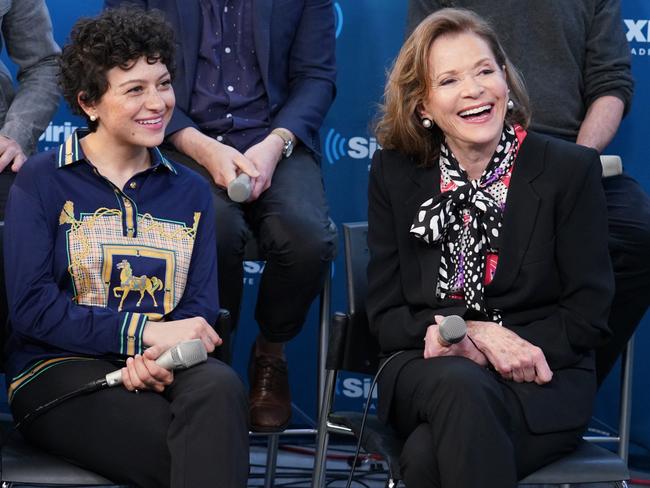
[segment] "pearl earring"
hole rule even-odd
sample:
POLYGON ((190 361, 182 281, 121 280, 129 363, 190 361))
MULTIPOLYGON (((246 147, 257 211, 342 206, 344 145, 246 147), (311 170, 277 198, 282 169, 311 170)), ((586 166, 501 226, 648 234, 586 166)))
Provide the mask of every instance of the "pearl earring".
POLYGON ((95 122, 97 120, 97 116, 95 115, 90 115, 90 121, 95 122))
POLYGON ((422 125, 425 129, 429 129, 433 126, 433 122, 430 118, 424 117, 421 119, 421 123, 422 125))
POLYGON ((514 103, 512 99, 509 99, 507 103, 507 108, 508 110, 512 110, 514 107, 514 103))

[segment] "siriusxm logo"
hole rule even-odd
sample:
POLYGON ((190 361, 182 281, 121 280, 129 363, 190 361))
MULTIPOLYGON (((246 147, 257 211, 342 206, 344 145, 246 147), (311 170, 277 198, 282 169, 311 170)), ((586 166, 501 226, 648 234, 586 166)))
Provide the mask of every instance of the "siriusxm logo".
POLYGON ((337 39, 340 35, 342 30, 343 24, 343 12, 339 3, 340 2, 335 2, 334 4, 335 18, 335 35, 337 39))
MULTIPOLYGON (((627 29, 626 36, 628 42, 633 43, 650 43, 650 19, 624 19, 624 23, 627 29)), ((650 48, 631 45, 631 53, 634 55, 638 55, 642 56, 646 55, 650 55, 650 48)))
POLYGON ((330 129, 327 134, 324 145, 324 150, 327 161, 331 164, 333 164, 343 157, 349 157, 355 159, 371 159, 375 151, 380 148, 374 136, 369 138, 358 136, 347 139, 343 137, 333 129, 330 129))
POLYGON ((39 138, 39 142, 52 143, 62 143, 79 127, 73 126, 71 122, 66 121, 61 125, 57 125, 50 123, 44 132, 39 138))
MULTIPOLYGON (((360 378, 349 377, 337 382, 336 389, 336 393, 344 396, 348 398, 356 399, 363 398, 364 400, 368 398, 370 392, 370 388, 373 380, 369 378, 360 379, 360 378)), ((377 399, 377 388, 374 388, 372 396, 373 401, 377 399)))
POLYGON ((246 285, 251 286, 255 285, 256 281, 260 277, 264 270, 265 265, 265 261, 244 261, 243 264, 244 271, 243 284, 246 285))

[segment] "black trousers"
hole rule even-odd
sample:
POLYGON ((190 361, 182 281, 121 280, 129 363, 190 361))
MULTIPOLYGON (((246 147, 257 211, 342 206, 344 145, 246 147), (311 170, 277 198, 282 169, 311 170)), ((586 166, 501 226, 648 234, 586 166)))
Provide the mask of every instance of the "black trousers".
POLYGON ((432 359, 417 359, 408 363, 400 372, 394 392, 390 420, 400 435, 406 439, 400 461, 403 478, 407 488, 515 488, 518 480, 540 467, 573 450, 580 440, 583 429, 545 434, 534 434, 529 431, 518 399, 510 389, 497 379, 496 374, 463 357, 441 357, 432 359))
POLYGON ((613 333, 612 339, 604 346, 596 350, 596 371, 599 385, 603 382, 631 336, 650 304, 650 199, 641 186, 630 176, 623 174, 602 179, 608 208, 609 238, 609 248, 615 276, 615 284, 616 290, 609 318, 609 326, 613 333))
MULTIPOLYGON (((255 235, 267 258, 259 288, 255 313, 262 334, 269 342, 287 342, 300 332, 310 305, 321 290, 329 262, 336 256, 337 233, 335 228, 330 227, 329 212, 324 190, 320 166, 311 154, 299 146, 290 157, 281 160, 274 173, 271 186, 254 202, 243 204, 232 202, 224 189, 213 185, 217 215, 217 237, 220 305, 231 312, 233 326, 237 325, 242 297, 244 272, 242 264, 245 244, 251 233, 255 235)), ((164 150, 170 159, 185 164, 212 181, 207 171, 192 159, 166 146, 164 150)))
MULTIPOLYGON (((225 364, 211 358, 207 362, 184 371, 175 371, 175 381, 161 394, 145 391, 133 393, 120 386, 72 398, 48 411, 20 430, 31 443, 100 474, 117 483, 149 488, 225 488, 246 487, 248 474, 248 419, 247 396, 243 385, 236 373, 225 364)), ((20 419, 38 406, 71 391, 116 369, 115 364, 100 360, 80 360, 60 364, 50 368, 17 391, 11 406, 15 418, 20 419)))

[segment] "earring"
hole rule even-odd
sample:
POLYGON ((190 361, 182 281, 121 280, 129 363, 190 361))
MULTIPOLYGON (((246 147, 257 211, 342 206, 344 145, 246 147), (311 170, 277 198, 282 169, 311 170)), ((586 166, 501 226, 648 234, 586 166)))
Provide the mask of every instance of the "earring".
POLYGON ((433 126, 433 122, 430 118, 424 117, 421 119, 421 123, 422 125, 425 129, 429 129, 433 126))
POLYGON ((508 110, 512 110, 514 107, 514 101, 511 99, 509 99, 507 103, 507 108, 508 110))
POLYGON ((95 115, 90 115, 90 121, 95 122, 97 120, 97 116, 95 115))

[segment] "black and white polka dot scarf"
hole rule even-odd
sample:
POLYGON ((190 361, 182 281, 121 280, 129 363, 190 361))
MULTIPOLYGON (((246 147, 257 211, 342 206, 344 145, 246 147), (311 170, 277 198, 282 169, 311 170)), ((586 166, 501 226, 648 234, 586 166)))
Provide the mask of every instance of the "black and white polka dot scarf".
POLYGON ((498 312, 486 310, 484 302, 484 285, 486 254, 499 252, 503 212, 507 193, 507 186, 502 180, 509 175, 519 146, 514 128, 506 125, 490 163, 479 179, 470 181, 447 145, 443 141, 439 159, 442 193, 422 203, 414 219, 410 232, 428 244, 441 243, 441 258, 436 293, 441 298, 463 294, 468 308, 498 321, 498 312))

